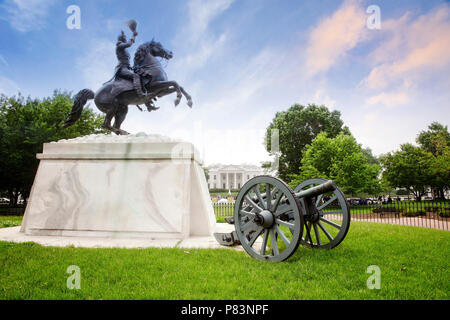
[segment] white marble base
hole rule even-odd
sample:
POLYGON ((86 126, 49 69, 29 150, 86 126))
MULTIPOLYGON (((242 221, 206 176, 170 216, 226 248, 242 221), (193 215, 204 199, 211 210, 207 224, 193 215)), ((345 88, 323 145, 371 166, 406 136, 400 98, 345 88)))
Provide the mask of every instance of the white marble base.
MULTIPOLYGON (((120 238, 84 237, 47 236, 27 235, 20 231, 20 227, 11 227, 7 228, 0 228, 0 241, 5 241, 18 243, 29 242, 34 242, 44 246, 61 247, 67 247, 71 246, 75 247, 92 248, 169 248, 192 249, 221 249, 232 248, 239 251, 243 250, 241 246, 230 247, 222 246, 215 240, 214 236, 196 236, 187 238, 182 240, 178 239, 157 239, 135 238, 120 238)), ((223 223, 217 224, 218 232, 233 232, 234 226, 223 223)))
POLYGON ((215 219, 204 174, 199 164, 198 154, 192 144, 154 135, 139 134, 126 136, 96 135, 44 144, 43 153, 36 156, 41 159, 25 213, 21 229, 26 235, 116 238, 179 239, 185 239, 191 236, 211 236, 215 228, 215 219))

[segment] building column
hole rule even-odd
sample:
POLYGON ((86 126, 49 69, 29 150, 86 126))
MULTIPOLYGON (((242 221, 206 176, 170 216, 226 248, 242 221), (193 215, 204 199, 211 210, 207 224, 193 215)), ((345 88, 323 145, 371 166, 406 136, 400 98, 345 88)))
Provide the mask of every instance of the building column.
POLYGON ((221 188, 221 175, 219 171, 216 173, 217 180, 216 181, 216 188, 219 187, 217 188, 221 188))
POLYGON ((229 187, 229 173, 226 173, 226 188, 228 191, 229 187))

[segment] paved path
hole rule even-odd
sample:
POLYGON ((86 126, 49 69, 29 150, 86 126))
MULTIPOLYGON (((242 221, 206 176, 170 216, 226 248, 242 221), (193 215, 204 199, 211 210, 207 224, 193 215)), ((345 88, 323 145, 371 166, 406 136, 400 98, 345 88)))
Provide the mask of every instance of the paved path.
POLYGON ((430 228, 450 231, 450 227, 448 221, 444 220, 431 219, 415 217, 386 218, 385 219, 375 218, 361 219, 356 217, 352 217, 351 220, 352 221, 370 222, 379 223, 412 226, 417 227, 430 228))
MULTIPOLYGON (((355 221, 368 222, 389 224, 398 225, 412 226, 417 227, 430 228, 450 231, 450 225, 448 220, 441 220, 422 217, 406 217, 402 216, 398 217, 366 217, 362 218, 363 215, 351 215, 351 221, 355 221)), ((330 220, 342 220, 342 215, 332 215, 326 215, 326 218, 330 220)))

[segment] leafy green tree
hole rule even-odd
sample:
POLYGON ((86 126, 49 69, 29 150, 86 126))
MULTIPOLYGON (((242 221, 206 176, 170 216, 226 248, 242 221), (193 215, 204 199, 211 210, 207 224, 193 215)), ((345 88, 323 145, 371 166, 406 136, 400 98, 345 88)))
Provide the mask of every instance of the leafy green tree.
POLYGON ((431 184, 432 187, 435 192, 435 197, 441 199, 445 199, 445 191, 450 189, 450 147, 447 147, 442 150, 440 154, 434 157, 432 161, 431 168, 432 177, 431 184))
POLYGON ((447 153, 450 147, 450 133, 447 126, 445 126, 437 122, 433 122, 428 126, 428 130, 420 132, 415 141, 425 150, 433 154, 434 158, 432 169, 433 174, 429 183, 432 189, 434 197, 443 199, 445 190, 450 188, 450 183, 448 167, 448 155, 447 153))
POLYGON ((13 205, 17 204, 19 193, 26 199, 29 194, 39 162, 36 158, 36 154, 42 152, 43 143, 63 139, 67 139, 89 134, 103 132, 100 128, 104 117, 96 114, 90 108, 85 108, 80 119, 75 125, 60 131, 59 127, 71 110, 73 102, 69 94, 55 91, 53 97, 42 99, 24 99, 21 95, 12 97, 0 96, 0 189, 7 192, 13 205))
POLYGON ((346 194, 353 195, 364 192, 372 194, 380 192, 380 187, 378 179, 380 168, 378 164, 371 162, 366 153, 356 141, 354 137, 345 134, 342 132, 333 138, 328 137, 326 133, 320 133, 307 148, 301 161, 300 174, 294 176, 290 184, 293 188, 299 183, 307 179, 316 177, 334 180, 337 184, 346 194))
POLYGON ((450 147, 450 132, 448 131, 448 127, 441 124, 437 122, 434 122, 428 126, 428 130, 424 131, 421 131, 417 137, 416 142, 425 150, 431 153, 435 156, 442 154, 445 148, 450 147))
POLYGON ((403 188, 407 190, 415 196, 416 200, 420 201, 422 197, 428 189, 433 178, 432 168, 434 161, 433 155, 422 148, 409 144, 403 144, 399 151, 387 154, 381 157, 381 161, 384 168, 383 176, 390 185, 396 188, 403 188))
POLYGON ((267 151, 272 155, 277 155, 271 149, 271 129, 279 129, 279 163, 278 174, 281 179, 287 180, 291 174, 299 174, 299 170, 303 154, 307 145, 310 144, 317 135, 322 132, 326 132, 330 138, 336 137, 341 132, 350 135, 349 129, 344 125, 339 111, 330 111, 325 105, 318 106, 313 104, 306 107, 298 104, 294 104, 287 111, 277 112, 273 120, 266 130, 265 141, 267 151))

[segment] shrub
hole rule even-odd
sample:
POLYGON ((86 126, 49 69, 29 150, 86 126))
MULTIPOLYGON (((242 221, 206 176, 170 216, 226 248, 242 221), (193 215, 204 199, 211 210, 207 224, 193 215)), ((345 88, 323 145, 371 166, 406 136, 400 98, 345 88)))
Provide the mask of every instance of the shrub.
POLYGON ((441 217, 446 218, 450 217, 450 208, 439 208, 437 211, 437 212, 441 217))
POLYGON ((403 209, 402 208, 392 207, 374 207, 373 209, 372 207, 372 212, 375 213, 398 213, 402 212, 403 209))
POLYGON ((411 217, 420 216, 425 216, 426 214, 426 212, 421 210, 413 209, 409 208, 405 210, 402 213, 403 216, 411 217))

